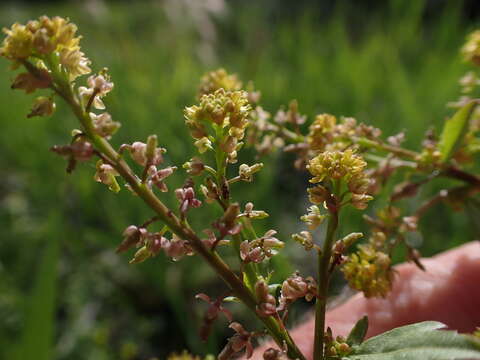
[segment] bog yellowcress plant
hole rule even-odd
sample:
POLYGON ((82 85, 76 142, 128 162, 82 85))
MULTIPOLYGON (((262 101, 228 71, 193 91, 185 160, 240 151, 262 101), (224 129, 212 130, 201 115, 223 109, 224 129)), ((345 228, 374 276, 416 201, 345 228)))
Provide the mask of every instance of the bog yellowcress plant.
MULTIPOLYGON (((315 302, 314 359, 369 359, 372 341, 387 342, 416 330, 419 339, 425 343, 436 337, 441 324, 429 322, 405 327, 364 342, 367 320, 361 318, 348 338, 335 337, 324 320, 330 280, 334 270, 340 269, 351 287, 364 293, 366 297, 386 297, 395 278, 391 265, 391 253, 399 244, 407 248, 409 260, 422 267, 418 252, 408 238, 418 233, 417 222, 427 210, 439 202, 449 202, 457 206, 480 190, 480 177, 465 170, 480 150, 480 115, 476 109, 475 93, 480 82, 475 72, 470 72, 461 80, 463 96, 451 105, 460 109, 446 124, 439 138, 432 131, 427 134, 419 152, 401 147, 404 133, 382 139, 380 130, 348 118, 338 118, 329 114, 321 114, 306 128, 306 116, 300 114, 297 101, 292 101, 287 109, 280 109, 273 117, 259 105, 261 95, 250 82, 245 89, 238 78, 222 69, 207 73, 201 80, 197 104, 184 108, 185 123, 193 139, 196 154, 183 164, 165 164, 163 155, 167 150, 158 145, 157 135, 115 147, 109 142, 121 126, 106 110, 102 99, 115 88, 106 68, 88 77, 85 83, 81 76, 91 73, 91 63, 81 50, 77 27, 67 19, 43 16, 24 25, 16 23, 6 30, 0 54, 12 62, 12 70, 21 69, 10 87, 29 93, 44 89, 48 94, 37 97, 27 117, 53 115, 58 99, 65 101, 79 122, 80 129, 73 129, 69 145, 51 147, 53 151, 68 159, 67 171, 71 173, 79 162, 96 161, 94 180, 104 184, 115 193, 126 187, 152 210, 153 216, 142 224, 128 225, 116 252, 134 251, 131 263, 140 263, 161 254, 178 261, 185 256, 199 255, 223 280, 228 288, 218 299, 202 293, 196 297, 209 304, 200 333, 205 340, 215 320, 224 315, 234 333, 218 356, 222 360, 244 352, 251 357, 255 338, 269 334, 278 346, 265 351, 263 359, 305 359, 290 335, 285 323, 291 306, 300 298, 315 302), (296 154, 295 166, 301 171, 309 171, 311 185, 306 188, 311 205, 301 219, 308 229, 292 235, 292 239, 306 250, 317 252, 318 266, 316 275, 304 277, 296 272, 279 284, 270 284, 270 275, 260 265, 275 256, 285 245, 273 228, 262 235, 255 230, 255 221, 269 216, 249 201, 242 207, 234 195, 236 182, 253 182, 263 163, 237 165, 239 151, 245 146, 254 146, 260 156, 279 148, 296 154), (390 203, 374 217, 364 216, 372 229, 368 242, 354 249, 354 245, 364 234, 354 232, 340 239, 337 232, 343 208, 350 206, 362 211, 397 171, 405 175, 405 181, 398 184, 390 197, 390 203), (403 215, 395 203, 404 198, 414 196, 423 185, 440 177, 447 177, 458 180, 464 184, 447 189, 421 204, 415 212, 403 215), (261 327, 255 331, 247 330, 234 319, 228 308, 227 298, 239 300, 258 317, 261 327), (189 210, 204 206, 219 206, 223 213, 206 229, 194 229, 189 224, 189 210), (175 171, 184 171, 187 175, 183 186, 170 192, 167 178, 175 171), (228 247, 238 256, 235 263, 227 264, 216 251, 219 246, 228 247), (178 201, 178 208, 168 208, 161 199, 173 195, 178 201), (157 222, 164 224, 160 231, 152 230, 151 225, 157 222), (317 231, 326 222, 325 235, 321 239, 317 231), (132 170, 131 162, 143 169, 138 173, 132 170), (416 174, 419 180, 413 181, 411 174, 416 174)), ((452 358, 479 357, 478 342, 474 336, 459 335, 451 331, 443 345, 451 348, 452 358)), ((476 65, 480 64, 480 33, 474 32, 462 50, 466 59, 476 65)), ((412 356, 423 350, 406 340, 395 343, 412 356)), ((185 352, 170 359, 198 359, 185 352)), ((428 351, 438 351, 432 344, 428 351)))

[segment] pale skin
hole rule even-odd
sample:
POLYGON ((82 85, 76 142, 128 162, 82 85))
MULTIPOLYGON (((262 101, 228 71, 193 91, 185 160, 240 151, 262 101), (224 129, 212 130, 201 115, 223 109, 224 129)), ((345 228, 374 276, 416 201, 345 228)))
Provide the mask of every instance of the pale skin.
MULTIPOLYGON (((326 322, 332 329, 334 335, 347 335, 350 330, 358 319, 365 315, 369 316, 370 324, 368 335, 370 337, 396 327, 416 322, 431 320, 439 321, 460 332, 473 332, 480 323, 480 242, 475 241, 445 252, 430 258, 425 258, 421 260, 427 271, 422 271, 413 264, 409 263, 401 264, 395 267, 396 273, 394 285, 391 293, 384 299, 367 299, 361 294, 357 294, 345 303, 327 312, 326 322)), ((300 350, 306 355, 307 359, 312 359, 314 319, 310 318, 292 330, 292 335, 300 350)), ((273 345, 269 343, 262 346, 256 350, 253 359, 263 359, 263 351, 273 345)))

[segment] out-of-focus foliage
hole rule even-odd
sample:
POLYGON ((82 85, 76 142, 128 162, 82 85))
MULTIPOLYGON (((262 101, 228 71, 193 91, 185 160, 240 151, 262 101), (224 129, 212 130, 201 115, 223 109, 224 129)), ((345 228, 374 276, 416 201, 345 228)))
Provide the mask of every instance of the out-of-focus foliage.
MULTIPOLYGON (((462 16, 463 1, 444 1, 426 11, 424 1, 387 1, 377 8, 354 8, 345 1, 323 12, 305 2, 294 13, 268 2, 180 1, 105 2, 91 1, 28 6, 13 2, 0 4, 0 27, 44 14, 70 17, 82 29, 84 50, 97 66, 108 66, 116 86, 107 102, 114 118, 124 123, 117 137, 119 143, 131 141, 131 133, 140 139, 153 131, 169 150, 168 156, 177 163, 185 161, 191 146, 182 116, 183 107, 192 103, 201 74, 220 65, 237 74, 245 81, 251 79, 263 93, 263 105, 272 113, 292 98, 298 98, 301 111, 313 119, 315 114, 324 112, 352 116, 381 128, 387 134, 406 129, 409 144, 418 144, 425 131, 432 125, 440 127, 445 116, 452 114, 444 105, 458 96, 457 80, 466 70, 457 54, 467 32, 476 24, 462 16)), ((114 196, 92 180, 94 168, 81 167, 71 176, 65 174, 63 161, 48 151, 48 147, 63 142, 72 126, 72 117, 63 105, 51 119, 25 119, 32 99, 14 94, 9 90, 10 72, 0 70, 0 227, 0 358, 25 359, 29 350, 40 359, 50 359, 52 351, 57 359, 144 359, 154 355, 162 358, 171 351, 187 348, 196 353, 216 353, 224 334, 216 333, 205 346, 199 342, 198 332, 203 305, 194 306, 196 289, 216 289, 218 281, 199 259, 186 259, 172 268, 164 257, 138 266, 129 266, 127 256, 118 256, 113 252, 126 225, 143 222, 151 214, 126 191, 114 196)), ((265 223, 265 230, 272 222, 283 231, 283 240, 298 229, 305 181, 302 174, 295 174, 290 157, 278 154, 261 173, 253 189, 246 183, 237 198, 255 199, 258 209, 268 209, 271 216, 265 223)), ((423 253, 428 255, 474 238, 467 219, 440 206, 420 225, 428 229, 423 253)), ((361 218, 346 215, 345 230, 362 231, 361 218)), ((286 274, 301 264, 290 265, 277 259, 276 269, 286 274)), ((205 221, 201 211, 197 211, 197 222, 205 221)), ((0 68, 5 69, 8 65, 2 58, 0 68)))

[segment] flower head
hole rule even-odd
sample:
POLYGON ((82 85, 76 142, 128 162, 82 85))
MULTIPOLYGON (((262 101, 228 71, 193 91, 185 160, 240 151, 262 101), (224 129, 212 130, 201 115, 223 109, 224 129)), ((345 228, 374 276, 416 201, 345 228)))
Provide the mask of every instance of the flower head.
POLYGON ((222 68, 209 72, 204 75, 201 80, 199 92, 199 96, 210 94, 221 88, 227 91, 236 91, 242 89, 242 83, 238 79, 236 74, 228 74, 226 70, 222 68))
POLYGON ((187 126, 191 133, 192 137, 198 140, 195 144, 202 153, 212 148, 206 125, 211 125, 215 130, 215 137, 221 136, 217 139, 222 150, 227 153, 233 161, 236 156, 236 151, 241 144, 239 141, 243 140, 245 129, 248 124, 248 116, 251 108, 248 102, 247 92, 243 91, 227 91, 221 88, 212 93, 201 97, 199 105, 194 105, 185 109, 184 114, 187 126))
POLYGON ((343 179, 350 181, 362 177, 363 172, 367 164, 362 158, 354 153, 350 148, 345 151, 326 151, 318 155, 311 160, 308 165, 307 168, 313 177, 309 182, 316 183, 326 180, 338 180, 343 179))
POLYGON ((391 289, 393 277, 393 271, 391 267, 391 260, 389 256, 383 252, 378 250, 370 244, 360 245, 358 252, 349 255, 341 270, 344 274, 351 288, 364 292, 365 297, 385 297, 391 289))
MULTIPOLYGON (((343 151, 326 151, 318 155, 309 161, 307 168, 313 177, 309 182, 316 183, 323 183, 327 184, 341 181, 346 184, 351 194, 350 204, 359 209, 363 209, 367 207, 367 202, 373 199, 367 192, 370 184, 370 180, 365 171, 367 164, 359 155, 355 154, 353 150, 349 149, 343 151)), ((309 190, 310 199, 314 204, 318 204, 329 199, 329 192, 324 186, 317 186, 309 190)))
POLYGON ((53 54, 58 57, 58 61, 68 75, 70 81, 75 80, 78 76, 90 73, 89 61, 81 50, 79 44, 80 40, 80 36, 76 36, 77 26, 68 20, 57 16, 52 18, 46 16, 42 16, 37 20, 29 21, 25 26, 17 23, 13 24, 10 29, 3 29, 6 36, 0 49, 0 55, 5 57, 13 62, 15 66, 33 56, 44 60, 46 55, 53 54))

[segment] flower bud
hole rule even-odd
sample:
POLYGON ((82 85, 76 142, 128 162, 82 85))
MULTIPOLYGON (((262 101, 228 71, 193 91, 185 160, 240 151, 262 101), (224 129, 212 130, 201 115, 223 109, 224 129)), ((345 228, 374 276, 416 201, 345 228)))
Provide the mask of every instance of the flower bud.
POLYGON ((315 230, 318 226, 322 224, 325 218, 325 216, 321 214, 319 209, 317 205, 313 205, 308 208, 308 214, 302 216, 301 219, 303 221, 308 225, 309 230, 315 230))
POLYGON ((129 149, 130 150, 130 154, 133 160, 137 163, 142 166, 144 166, 147 164, 146 149, 146 144, 142 142, 134 142, 129 149))
POLYGON ((254 174, 259 171, 263 168, 263 163, 258 163, 251 166, 244 164, 240 165, 239 170, 239 177, 243 180, 249 182, 251 182, 254 174))
POLYGON ((220 147, 224 152, 229 153, 230 153, 236 150, 237 145, 238 141, 237 138, 230 136, 228 136, 223 143, 220 144, 220 147))
POLYGON ((243 213, 239 214, 239 216, 244 216, 250 219, 263 219, 269 216, 269 214, 264 211, 260 210, 253 210, 253 203, 250 202, 245 205, 245 209, 243 213))
POLYGON ((89 142, 83 139, 78 139, 80 140, 75 141, 70 147, 72 155, 75 159, 75 160, 83 162, 87 161, 91 159, 94 153, 94 149, 92 144, 89 142))
POLYGON ((263 359, 266 360, 287 360, 289 359, 287 355, 283 352, 277 349, 272 348, 268 348, 263 354, 263 359))
POLYGON ((147 163, 157 165, 158 160, 156 159, 157 155, 157 147, 158 143, 157 136, 155 135, 150 135, 147 139, 146 149, 146 153, 147 163))
POLYGON ((146 246, 144 246, 138 250, 135 254, 133 258, 134 259, 131 259, 129 263, 131 264, 135 264, 143 262, 152 256, 152 253, 148 250, 146 246))
POLYGON ((330 192, 324 187, 320 185, 310 188, 306 189, 309 195, 309 201, 314 204, 318 205, 324 203, 330 195, 330 192))
POLYGON ((206 136, 194 142, 194 144, 197 148, 200 154, 204 153, 209 150, 213 150, 212 144, 210 140, 206 136))
POLYGON ((270 294, 267 283, 263 280, 259 280, 255 285, 255 291, 258 303, 256 310, 259 315, 263 317, 269 316, 273 315, 277 313, 276 305, 276 301, 275 297, 270 294))
POLYGON ((369 195, 365 194, 353 194, 351 200, 351 205, 357 209, 362 210, 366 209, 368 205, 367 203, 373 199, 373 197, 369 195))
POLYGON ((35 48, 39 53, 46 54, 50 53, 54 51, 56 46, 55 45, 51 40, 51 39, 48 35, 47 30, 44 28, 39 28, 35 33, 33 39, 33 44, 35 48))
POLYGON ((343 243, 346 249, 347 249, 351 246, 359 239, 363 237, 363 233, 355 232, 353 233, 351 233, 346 236, 341 240, 343 243))
POLYGON ((297 274, 295 274, 284 281, 282 285, 282 291, 281 289, 282 297, 291 301, 304 297, 307 293, 308 289, 308 285, 304 279, 297 274))
POLYGON ((121 244, 117 247, 116 252, 119 253, 126 251, 132 247, 137 245, 146 235, 146 229, 142 228, 138 228, 138 227, 134 225, 130 225, 124 230, 123 235, 124 238, 121 244))
POLYGON ((313 238, 310 232, 306 231, 303 231, 299 233, 301 234, 293 234, 292 237, 293 240, 301 244, 305 249, 305 250, 309 251, 314 247, 313 238))
POLYGON ((116 193, 120 191, 120 187, 115 177, 119 175, 115 169, 111 165, 103 163, 103 161, 99 160, 96 165, 97 170, 94 176, 95 181, 103 183, 108 186, 110 190, 116 193))
POLYGON ((49 116, 53 114, 55 110, 56 106, 52 99, 53 98, 41 96, 36 98, 32 107, 31 112, 27 115, 27 119, 35 116, 49 116))
POLYGON ((191 159, 191 161, 184 163, 183 167, 187 172, 190 175, 195 176, 199 175, 204 171, 205 167, 205 165, 200 158, 196 157, 195 157, 191 159))

